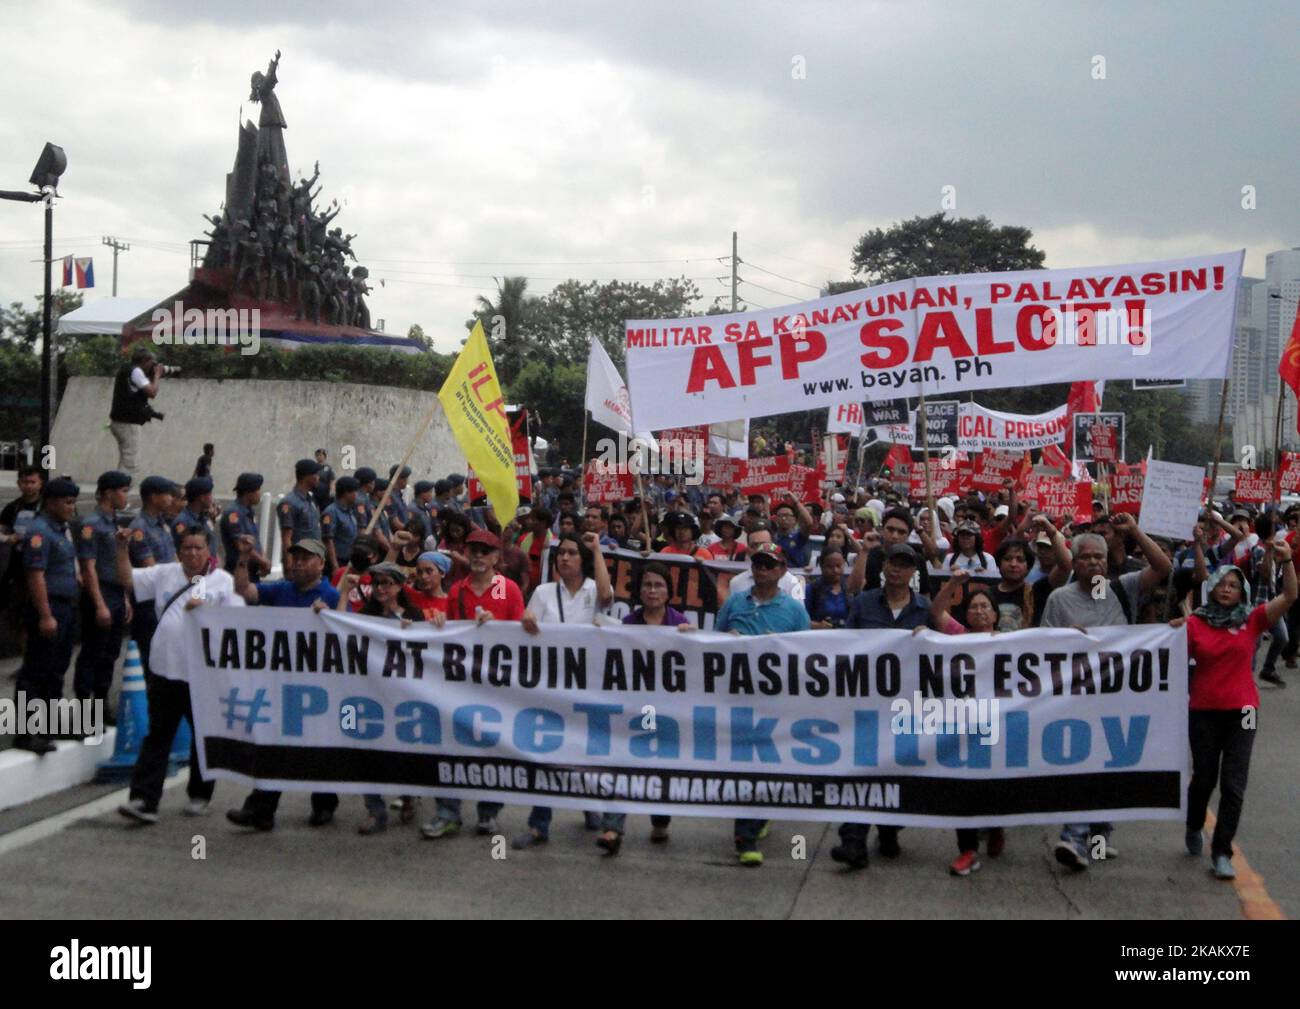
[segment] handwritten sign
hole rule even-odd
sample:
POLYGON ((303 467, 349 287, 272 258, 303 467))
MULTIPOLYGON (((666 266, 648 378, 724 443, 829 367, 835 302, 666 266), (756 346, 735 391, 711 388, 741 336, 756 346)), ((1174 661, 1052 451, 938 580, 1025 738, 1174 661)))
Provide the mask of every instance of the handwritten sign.
POLYGON ((1161 461, 1152 459, 1147 461, 1147 471, 1144 480, 1139 525, 1149 535, 1158 535, 1183 540, 1192 540, 1195 523, 1198 518, 1205 477, 1204 468, 1161 461))

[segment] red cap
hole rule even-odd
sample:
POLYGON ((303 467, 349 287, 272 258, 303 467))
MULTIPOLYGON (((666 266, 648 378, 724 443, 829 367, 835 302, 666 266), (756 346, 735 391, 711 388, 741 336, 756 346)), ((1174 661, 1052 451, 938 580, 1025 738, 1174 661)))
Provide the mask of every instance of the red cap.
POLYGON ((468 537, 466 541, 467 545, 476 544, 481 544, 489 547, 493 549, 500 549, 501 545, 500 539, 495 535, 489 531, 484 529, 475 529, 468 537))

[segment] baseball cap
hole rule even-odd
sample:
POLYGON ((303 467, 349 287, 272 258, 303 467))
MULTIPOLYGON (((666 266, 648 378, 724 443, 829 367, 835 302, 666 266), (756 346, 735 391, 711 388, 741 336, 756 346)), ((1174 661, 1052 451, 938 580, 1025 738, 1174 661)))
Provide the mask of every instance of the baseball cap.
POLYGON ((320 540, 312 538, 303 538, 292 544, 289 550, 302 550, 324 559, 327 555, 325 546, 320 540))
POLYGON ((408 580, 405 571, 394 563, 385 561, 378 564, 372 565, 368 570, 372 580, 382 576, 389 577, 399 585, 403 585, 408 580))
POLYGON ((749 555, 751 562, 761 557, 765 557, 775 561, 781 565, 786 565, 786 558, 784 552, 779 545, 769 542, 758 545, 749 551, 749 555))
POLYGON ((885 549, 884 555, 885 561, 894 560, 898 560, 903 561, 912 566, 917 566, 917 559, 915 551, 906 544, 894 544, 885 549))
POLYGON ((105 472, 100 475, 97 482, 97 491, 113 490, 127 488, 132 483, 130 475, 124 472, 115 470, 105 472))
POLYGON ((467 545, 480 544, 494 549, 500 549, 501 543, 499 538, 488 530, 482 529, 475 529, 468 537, 466 541, 467 545))
POLYGON ((994 512, 994 517, 998 518, 1009 516, 1009 506, 1005 505, 999 505, 994 512))

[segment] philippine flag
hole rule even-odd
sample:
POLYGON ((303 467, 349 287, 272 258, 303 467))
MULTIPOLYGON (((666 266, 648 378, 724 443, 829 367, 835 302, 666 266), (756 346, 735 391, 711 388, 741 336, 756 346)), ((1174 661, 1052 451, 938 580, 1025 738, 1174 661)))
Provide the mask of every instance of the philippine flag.
POLYGON ((75 258, 76 285, 78 289, 94 288, 93 257, 75 258))
POLYGON ((70 286, 73 282, 73 255, 68 255, 62 260, 63 272, 63 277, 61 286, 70 286))

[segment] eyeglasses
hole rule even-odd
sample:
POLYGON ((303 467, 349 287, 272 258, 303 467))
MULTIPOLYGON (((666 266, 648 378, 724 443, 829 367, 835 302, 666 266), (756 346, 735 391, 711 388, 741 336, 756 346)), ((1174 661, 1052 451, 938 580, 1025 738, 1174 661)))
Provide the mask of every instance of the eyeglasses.
POLYGON ((756 557, 752 562, 753 568, 770 569, 780 568, 780 564, 776 561, 766 557, 756 557))
POLYGON ((471 544, 468 548, 470 555, 483 556, 493 553, 495 548, 482 544, 471 544))

